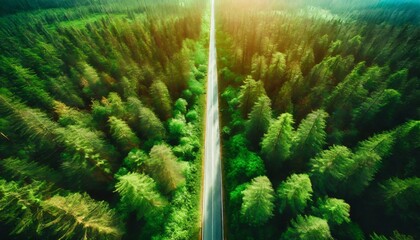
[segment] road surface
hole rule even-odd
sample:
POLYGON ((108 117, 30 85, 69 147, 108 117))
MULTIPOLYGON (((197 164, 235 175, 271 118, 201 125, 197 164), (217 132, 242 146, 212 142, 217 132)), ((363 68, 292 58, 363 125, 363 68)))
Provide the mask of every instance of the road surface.
POLYGON ((204 177, 202 225, 202 240, 222 240, 224 235, 223 230, 223 216, 222 183, 220 145, 219 120, 218 90, 217 75, 217 69, 215 35, 215 25, 214 0, 211 0, 211 15, 210 36, 208 70, 206 116, 205 141, 204 177))

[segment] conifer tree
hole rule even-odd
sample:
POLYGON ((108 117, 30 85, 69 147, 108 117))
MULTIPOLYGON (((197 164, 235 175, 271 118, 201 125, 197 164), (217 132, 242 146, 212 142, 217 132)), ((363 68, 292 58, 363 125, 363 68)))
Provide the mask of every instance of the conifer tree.
POLYGON ((331 235, 329 226, 326 220, 317 217, 311 216, 303 216, 299 215, 295 220, 292 220, 291 225, 283 234, 281 238, 283 240, 290 240, 294 239, 307 240, 313 240, 315 239, 320 240, 324 240, 333 239, 331 235))
POLYGON ((325 111, 320 109, 308 114, 306 118, 302 120, 299 126, 293 139, 292 151, 294 159, 301 159, 305 160, 311 158, 316 154, 321 151, 325 143, 326 138, 326 134, 325 130, 326 126, 326 119, 328 115, 325 111))
POLYGON ((127 122, 128 122, 132 129, 139 133, 141 137, 149 139, 157 140, 161 140, 165 138, 165 129, 162 122, 160 120, 152 110, 143 105, 141 101, 137 98, 133 97, 129 97, 127 101, 127 109, 130 114, 127 122))
POLYGON ((350 205, 341 199, 331 198, 326 198, 324 199, 319 199, 317 202, 317 206, 312 208, 312 211, 314 215, 327 220, 330 225, 339 225, 343 223, 350 223, 350 205))
POLYGON ((266 157, 267 161, 273 166, 277 166, 287 159, 290 154, 291 142, 293 134, 293 117, 290 113, 285 113, 280 115, 278 119, 271 122, 267 132, 265 134, 263 139, 261 143, 262 150, 262 154, 266 157))
POLYGON ((242 192, 243 197, 243 201, 241 209, 241 215, 243 220, 250 225, 262 225, 266 222, 273 216, 274 203, 274 191, 271 184, 270 180, 265 176, 261 176, 253 179, 251 183, 242 192))
POLYGON ((171 117, 172 109, 172 101, 167 87, 163 81, 159 80, 155 80, 152 84, 150 88, 150 93, 153 100, 153 105, 157 113, 161 120, 166 120, 171 117))
POLYGON ((244 117, 248 117, 248 115, 255 104, 259 98, 260 97, 267 94, 266 93, 264 87, 261 81, 256 81, 250 76, 248 76, 244 81, 243 85, 241 87, 239 95, 239 106, 244 117))
POLYGON ((41 211, 38 213, 41 219, 41 222, 39 230, 44 231, 47 229, 55 233, 55 235, 61 239, 121 239, 123 234, 122 225, 119 219, 115 216, 115 212, 109 208, 108 204, 104 202, 99 202, 92 199, 86 194, 74 193, 64 196, 56 195, 41 202, 41 211))
POLYGON ((386 211, 394 216, 396 216, 403 220, 407 221, 408 220, 416 222, 420 221, 420 213, 416 210, 420 205, 420 178, 415 177, 405 179, 393 178, 386 181, 381 186, 381 195, 384 200, 386 211))
POLYGON ((120 194, 122 207, 129 212, 134 211, 139 219, 144 216, 148 216, 159 210, 159 209, 165 205, 165 201, 164 200, 157 190, 155 181, 151 178, 145 174, 133 173, 129 173, 118 178, 118 182, 115 186, 116 190, 114 190, 120 194))
POLYGON ((324 192, 327 191, 334 192, 338 190, 347 179, 352 172, 353 162, 352 153, 347 147, 341 146, 334 146, 322 152, 316 157, 310 160, 310 164, 311 168, 310 173, 316 187, 324 192))
POLYGON ((291 211, 294 214, 302 213, 310 200, 313 192, 311 182, 307 174, 293 174, 280 184, 280 185, 277 191, 280 201, 280 212, 284 212, 287 209, 291 211))
POLYGON ((174 190, 185 180, 182 171, 182 166, 177 160, 169 146, 162 144, 153 146, 149 154, 150 158, 147 160, 146 164, 148 172, 157 182, 162 190, 166 193, 170 192, 174 190))
POLYGON ((269 127, 270 122, 272 118, 271 101, 267 96, 263 95, 258 99, 249 115, 249 120, 245 124, 246 131, 246 135, 251 144, 255 147, 257 147, 261 141, 262 136, 266 133, 269 127))
POLYGON ((112 116, 112 117, 109 118, 109 122, 111 134, 114 139, 123 151, 127 152, 133 148, 138 148, 140 143, 140 141, 127 124, 127 123, 122 120, 112 116))

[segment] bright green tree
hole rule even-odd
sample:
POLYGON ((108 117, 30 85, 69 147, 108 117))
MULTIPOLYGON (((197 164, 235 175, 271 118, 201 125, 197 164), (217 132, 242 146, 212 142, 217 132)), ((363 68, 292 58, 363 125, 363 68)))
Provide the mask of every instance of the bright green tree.
POLYGON ((311 216, 303 216, 299 215, 295 220, 292 220, 291 225, 283 234, 281 238, 283 240, 291 240, 295 239, 306 240, 322 240, 333 239, 331 235, 329 226, 326 220, 317 217, 311 216))
POLYGON ((150 215, 157 211, 166 204, 164 200, 157 190, 155 181, 151 178, 145 174, 133 173, 129 173, 118 178, 118 181, 115 186, 116 190, 120 196, 121 200, 122 208, 129 212, 133 211, 136 212, 138 218, 150 215))
POLYGON ((312 185, 309 176, 306 174, 293 174, 280 184, 277 191, 280 201, 280 212, 283 212, 287 209, 291 211, 294 214, 302 213, 307 205, 311 200, 312 192, 313 194, 312 185))
POLYGON ((238 98, 239 102, 239 106, 244 117, 248 117, 248 115, 257 101, 262 95, 266 95, 266 93, 263 85, 261 81, 256 81, 250 76, 248 76, 244 81, 243 85, 241 87, 240 92, 238 98))
POLYGON ((268 221, 273 215, 274 205, 274 191, 271 184, 270 180, 265 176, 261 176, 253 179, 246 189, 242 191, 243 199, 241 210, 241 215, 243 220, 250 225, 262 225, 268 221))
POLYGON ((130 151, 133 148, 138 148, 140 143, 140 141, 138 138, 125 121, 124 121, 113 116, 109 118, 108 123, 109 121, 111 135, 121 149, 126 152, 130 151))
POLYGON ((59 239, 120 239, 123 234, 123 229, 120 221, 113 210, 109 208, 108 204, 103 201, 99 202, 91 198, 87 194, 73 193, 65 196, 56 195, 41 202, 41 207, 42 209, 40 213, 42 219, 39 230, 43 231, 47 230, 55 233, 59 239))
POLYGON ((341 199, 331 198, 326 198, 324 199, 318 199, 316 207, 312 207, 312 211, 314 215, 327 220, 330 225, 339 225, 343 223, 350 223, 350 205, 341 199))
POLYGON ((325 111, 320 109, 308 114, 306 118, 302 120, 299 126, 293 139, 292 151, 295 159, 301 159, 305 160, 310 158, 320 152, 325 144, 326 138, 326 134, 325 130, 326 126, 326 119, 328 115, 325 111))
POLYGON ((262 153, 270 164, 273 166, 277 166, 287 159, 289 157, 293 134, 293 125, 294 123, 292 114, 285 113, 280 115, 278 119, 271 122, 267 132, 265 134, 261 143, 262 153))
POLYGON ((318 156, 310 160, 310 173, 316 187, 324 192, 327 191, 334 192, 338 190, 343 183, 344 183, 351 173, 353 165, 352 153, 347 147, 343 146, 333 146, 326 150, 322 151, 318 156))

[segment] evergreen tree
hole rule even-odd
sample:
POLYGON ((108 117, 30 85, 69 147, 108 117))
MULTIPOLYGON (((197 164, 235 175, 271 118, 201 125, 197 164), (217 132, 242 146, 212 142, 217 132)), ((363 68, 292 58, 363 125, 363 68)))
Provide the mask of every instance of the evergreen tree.
POLYGON ((280 115, 278 119, 271 122, 267 132, 265 134, 263 139, 261 143, 262 150, 262 154, 266 157, 267 161, 273 166, 277 166, 283 162, 289 157, 293 133, 293 125, 294 123, 292 114, 285 113, 280 115))
POLYGON ((247 186, 245 190, 242 191, 243 199, 241 210, 241 215, 243 220, 250 225, 262 225, 266 222, 273 216, 274 203, 274 191, 271 184, 270 180, 265 176, 261 176, 253 179, 250 185, 247 186))
POLYGON ((311 198, 313 190, 312 189, 312 185, 308 175, 304 174, 293 174, 286 179, 286 180, 281 183, 277 191, 280 201, 280 212, 284 212, 287 208, 289 210, 294 214, 302 213, 307 205, 311 198))
POLYGON ((174 190, 185 180, 182 174, 182 166, 180 162, 178 162, 171 149, 171 148, 163 144, 153 146, 149 154, 150 157, 146 163, 147 168, 148 172, 157 182, 162 190, 166 193, 170 192, 174 190))
POLYGON ((317 206, 312 208, 312 211, 314 215, 327 220, 330 225, 339 225, 343 223, 350 223, 350 205, 345 202, 345 201, 341 199, 331 198, 326 198, 324 199, 319 199, 317 202, 317 206))
POLYGON ((326 134, 325 130, 326 126, 326 119, 328 115, 325 111, 320 109, 312 112, 304 119, 302 121, 299 126, 293 139, 292 149, 293 157, 296 159, 301 159, 305 160, 311 158, 316 154, 321 151, 325 143, 326 138, 326 134))
POLYGON ((144 174, 134 173, 129 173, 118 178, 118 182, 115 186, 116 190, 115 191, 120 195, 121 199, 122 208, 129 212, 133 211, 137 213, 137 218, 145 217, 152 215, 162 207, 165 205, 165 202, 156 189, 156 184, 154 180, 148 176, 144 174))
POLYGON ((246 131, 246 135, 251 144, 255 147, 257 147, 261 141, 261 139, 267 131, 269 127, 270 122, 272 118, 271 103, 270 99, 266 95, 262 95, 257 101, 252 109, 251 113, 249 115, 249 120, 245 124, 246 131))
POLYGON ((386 211, 391 214, 403 220, 408 220, 416 222, 420 221, 420 215, 417 210, 420 206, 420 178, 416 177, 404 179, 394 178, 385 181, 381 186, 381 195, 384 200, 386 211))
POLYGON ((311 216, 303 216, 299 215, 295 220, 292 220, 291 225, 283 234, 281 238, 283 240, 301 239, 302 240, 322 240, 333 239, 331 235, 329 226, 326 220, 317 217, 311 216))
POLYGON ((352 153, 347 147, 341 146, 333 146, 330 148, 321 152, 317 157, 310 159, 310 164, 311 168, 310 173, 316 187, 322 191, 334 192, 338 190, 347 179, 352 172, 353 162, 352 153))
POLYGON ((152 110, 143 105, 139 99, 133 97, 129 97, 127 101, 127 110, 131 113, 128 120, 129 125, 140 134, 141 137, 148 139, 157 140, 161 140, 165 138, 165 129, 162 122, 160 120, 152 110))
POLYGON ((121 239, 123 232, 120 220, 115 216, 115 212, 109 208, 108 204, 104 202, 99 202, 92 199, 86 194, 75 193, 64 196, 56 195, 41 202, 41 213, 40 211, 41 222, 39 230, 44 231, 47 229, 52 231, 61 239, 121 239))
POLYGON ((109 118, 110 131, 113 138, 117 143, 123 151, 127 152, 129 151, 133 148, 138 148, 140 143, 140 141, 127 124, 127 123, 122 120, 112 116, 112 117, 109 118))
POLYGON ((239 106, 242 113, 244 117, 247 117, 250 112, 257 101, 261 96, 266 95, 264 87, 261 81, 256 81, 250 76, 248 76, 244 81, 243 86, 242 84, 241 88, 238 99, 239 99, 239 106))
POLYGON ((172 101, 167 87, 164 82, 160 81, 161 80, 157 80, 152 83, 152 84, 150 88, 150 93, 153 100, 153 105, 157 113, 161 120, 166 120, 170 118, 171 117, 172 107, 172 101))

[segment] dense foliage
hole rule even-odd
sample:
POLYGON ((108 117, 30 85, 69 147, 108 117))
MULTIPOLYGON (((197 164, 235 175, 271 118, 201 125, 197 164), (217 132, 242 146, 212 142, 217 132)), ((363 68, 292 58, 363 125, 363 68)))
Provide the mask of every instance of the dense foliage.
POLYGON ((419 239, 419 197, 418 193, 420 136, 420 94, 419 68, 420 58, 420 21, 414 12, 420 10, 419 4, 397 4, 391 1, 331 1, 282 1, 230 0, 218 2, 218 59, 220 75, 223 134, 228 239, 419 239), (258 214, 247 214, 258 207, 263 208, 258 214), (269 194, 269 188, 277 189, 274 195, 269 194))
POLYGON ((41 0, 37 1, 8 1, 2 5, 0 21, 0 177, 0 230, 3 239, 191 239, 199 236, 199 209, 201 169, 202 110, 207 58, 208 16, 205 12, 206 4, 201 1, 100 1, 66 0, 60 1, 41 0))

